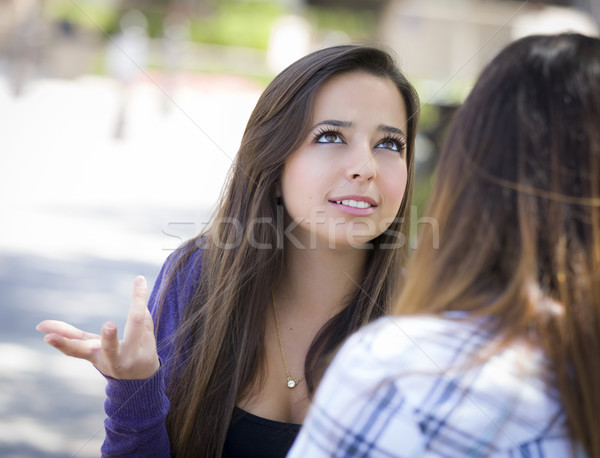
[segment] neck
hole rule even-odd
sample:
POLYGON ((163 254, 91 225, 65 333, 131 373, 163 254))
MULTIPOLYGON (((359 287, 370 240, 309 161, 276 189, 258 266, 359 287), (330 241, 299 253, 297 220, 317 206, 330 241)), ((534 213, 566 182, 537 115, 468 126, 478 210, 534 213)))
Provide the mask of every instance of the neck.
POLYGON ((279 306, 283 310, 294 309, 294 314, 299 313, 305 316, 311 316, 317 319, 329 319, 347 305, 347 301, 359 286, 363 275, 368 251, 353 248, 341 249, 301 249, 286 246, 285 274, 276 291, 279 306))

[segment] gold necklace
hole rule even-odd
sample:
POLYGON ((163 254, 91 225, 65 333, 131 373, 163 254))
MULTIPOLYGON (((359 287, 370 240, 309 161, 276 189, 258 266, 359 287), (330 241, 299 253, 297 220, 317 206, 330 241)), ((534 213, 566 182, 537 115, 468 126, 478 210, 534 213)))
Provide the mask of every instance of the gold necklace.
POLYGON ((272 293, 272 300, 275 319, 276 329, 282 357, 284 365, 287 378, 287 384, 288 388, 293 389, 305 378, 304 374, 300 379, 293 379, 290 375, 288 367, 285 353, 281 337, 279 325, 278 321, 277 308, 275 300, 274 293, 272 293))

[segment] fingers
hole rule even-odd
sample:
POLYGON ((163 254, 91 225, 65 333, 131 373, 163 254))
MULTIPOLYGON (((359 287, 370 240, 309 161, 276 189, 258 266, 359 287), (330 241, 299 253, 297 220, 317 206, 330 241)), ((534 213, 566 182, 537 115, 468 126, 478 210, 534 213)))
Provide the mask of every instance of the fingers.
POLYGON ((146 280, 141 276, 136 279, 133 291, 133 295, 124 331, 123 340, 119 340, 116 325, 112 322, 107 322, 102 326, 101 335, 92 334, 81 330, 65 322, 52 320, 42 321, 35 329, 47 334, 44 340, 66 355, 87 360, 93 364, 105 375, 121 379, 143 379, 151 376, 160 368, 160 363, 156 349, 152 318, 147 307, 148 290, 146 280))
POLYGON ((145 331, 146 323, 146 317, 148 313, 147 304, 147 284, 144 276, 138 276, 135 281, 132 300, 127 320, 125 326, 123 342, 126 349, 130 347, 132 348, 139 344, 145 331))
POLYGON ((101 333, 101 347, 103 351, 110 360, 114 360, 118 355, 120 347, 120 342, 118 336, 116 325, 112 322, 108 322, 103 325, 101 333))
POLYGON ((44 340, 51 345, 66 355, 69 356, 92 361, 97 351, 100 347, 100 339, 94 339, 83 340, 77 339, 70 339, 58 334, 49 334, 45 336, 44 340))
POLYGON ((49 320, 44 320, 36 326, 36 330, 48 334, 56 334, 69 339, 78 339, 82 340, 97 339, 100 337, 96 334, 94 334, 83 331, 63 321, 49 320))

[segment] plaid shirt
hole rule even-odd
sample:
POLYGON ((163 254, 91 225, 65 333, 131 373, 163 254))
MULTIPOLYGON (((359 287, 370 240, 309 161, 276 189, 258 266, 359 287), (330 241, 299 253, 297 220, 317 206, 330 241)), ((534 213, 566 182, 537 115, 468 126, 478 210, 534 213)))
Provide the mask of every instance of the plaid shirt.
MULTIPOLYGON (((473 363, 473 358, 484 357, 494 338, 485 319, 455 319, 449 315, 443 318, 427 317, 384 317, 353 335, 337 355, 320 385, 304 425, 288 457, 453 457, 569 457, 572 445, 565 424, 565 417, 556 388, 549 381, 549 368, 542 352, 519 341, 487 358, 482 364, 473 363)), ((584 456, 579 448, 577 456, 584 456)))

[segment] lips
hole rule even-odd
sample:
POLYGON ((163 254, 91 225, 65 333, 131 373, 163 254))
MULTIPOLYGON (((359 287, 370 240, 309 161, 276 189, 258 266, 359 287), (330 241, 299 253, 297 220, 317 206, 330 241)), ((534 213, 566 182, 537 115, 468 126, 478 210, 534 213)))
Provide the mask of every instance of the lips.
POLYGON ((330 202, 335 204, 342 205, 354 208, 358 208, 362 209, 366 208, 377 207, 376 202, 371 198, 367 196, 342 196, 329 199, 330 202))

